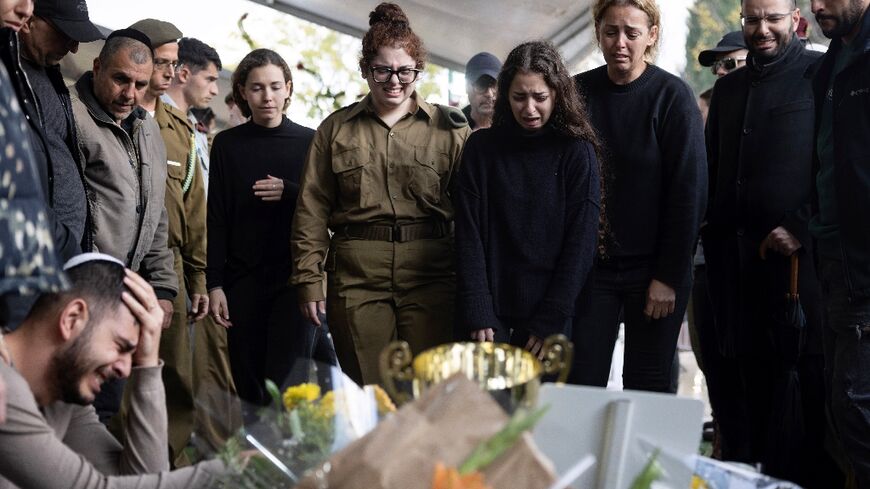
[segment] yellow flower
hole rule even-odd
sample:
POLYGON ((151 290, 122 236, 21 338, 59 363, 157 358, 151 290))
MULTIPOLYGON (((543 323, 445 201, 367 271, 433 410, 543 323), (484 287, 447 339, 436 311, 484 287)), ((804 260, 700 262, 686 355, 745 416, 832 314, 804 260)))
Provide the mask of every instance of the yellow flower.
POLYGON ((319 398, 321 391, 319 385, 310 383, 305 383, 290 387, 283 393, 283 401, 284 405, 288 411, 292 410, 301 402, 305 401, 312 402, 319 398))
POLYGON ((392 401, 387 393, 378 385, 373 385, 374 394, 377 403, 378 413, 381 417, 388 413, 396 411, 396 406, 392 401))
POLYGON ((335 414, 335 391, 328 391, 320 400, 318 404, 319 406, 319 415, 324 418, 332 418, 335 414))

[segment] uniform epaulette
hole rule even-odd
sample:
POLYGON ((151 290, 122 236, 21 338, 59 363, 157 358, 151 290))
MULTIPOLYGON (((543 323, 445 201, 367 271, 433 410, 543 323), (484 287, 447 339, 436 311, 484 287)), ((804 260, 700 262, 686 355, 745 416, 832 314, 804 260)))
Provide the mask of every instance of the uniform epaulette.
POLYGON ((462 128, 468 126, 468 121, 463 112, 456 108, 450 106, 438 104, 434 104, 443 114, 453 128, 462 128))

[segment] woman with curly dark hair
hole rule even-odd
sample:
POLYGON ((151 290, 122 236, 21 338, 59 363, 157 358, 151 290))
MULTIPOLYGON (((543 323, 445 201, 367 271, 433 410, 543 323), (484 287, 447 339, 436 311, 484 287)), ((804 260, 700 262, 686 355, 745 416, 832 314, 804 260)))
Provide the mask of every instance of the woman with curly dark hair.
POLYGON ((463 115, 456 109, 430 105, 415 90, 416 82, 425 65, 426 51, 402 10, 394 4, 382 3, 370 14, 370 28, 363 38, 359 67, 371 91, 360 102, 334 112, 318 128, 303 174, 292 239, 295 266, 293 282, 297 287, 302 313, 317 326, 326 312, 342 368, 358 383, 380 382, 379 357, 381 350, 396 338, 407 341, 414 353, 453 339, 455 276, 453 258, 453 208, 449 190, 464 142, 470 131, 463 115))
POLYGON ((583 104, 556 48, 546 41, 522 43, 510 53, 499 76, 493 127, 476 132, 470 137, 464 151, 455 194, 458 272, 459 322, 476 341, 492 341, 496 329, 511 331, 510 342, 540 356, 544 337, 557 333, 569 334, 575 302, 593 262, 599 230, 601 193, 597 138, 589 122, 583 104))

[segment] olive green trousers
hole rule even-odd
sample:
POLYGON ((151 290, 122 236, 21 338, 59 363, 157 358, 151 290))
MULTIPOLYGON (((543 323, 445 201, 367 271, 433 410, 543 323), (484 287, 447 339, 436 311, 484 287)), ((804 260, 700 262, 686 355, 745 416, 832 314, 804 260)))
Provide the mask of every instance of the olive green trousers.
POLYGON ((340 365, 345 373, 359 384, 383 384, 378 360, 382 350, 391 342, 397 340, 407 341, 414 355, 433 346, 452 341, 453 335, 455 288, 453 237, 436 239, 422 239, 402 243, 383 241, 336 238, 332 242, 326 265, 327 277, 327 315, 340 365))

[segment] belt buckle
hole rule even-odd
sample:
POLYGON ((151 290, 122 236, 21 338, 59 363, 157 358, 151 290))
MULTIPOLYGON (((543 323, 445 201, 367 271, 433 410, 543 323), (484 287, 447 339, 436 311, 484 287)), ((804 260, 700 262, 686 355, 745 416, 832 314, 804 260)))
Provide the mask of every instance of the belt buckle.
POLYGON ((392 226, 391 233, 392 241, 400 243, 404 242, 404 236, 402 231, 403 227, 400 223, 396 223, 392 226))

